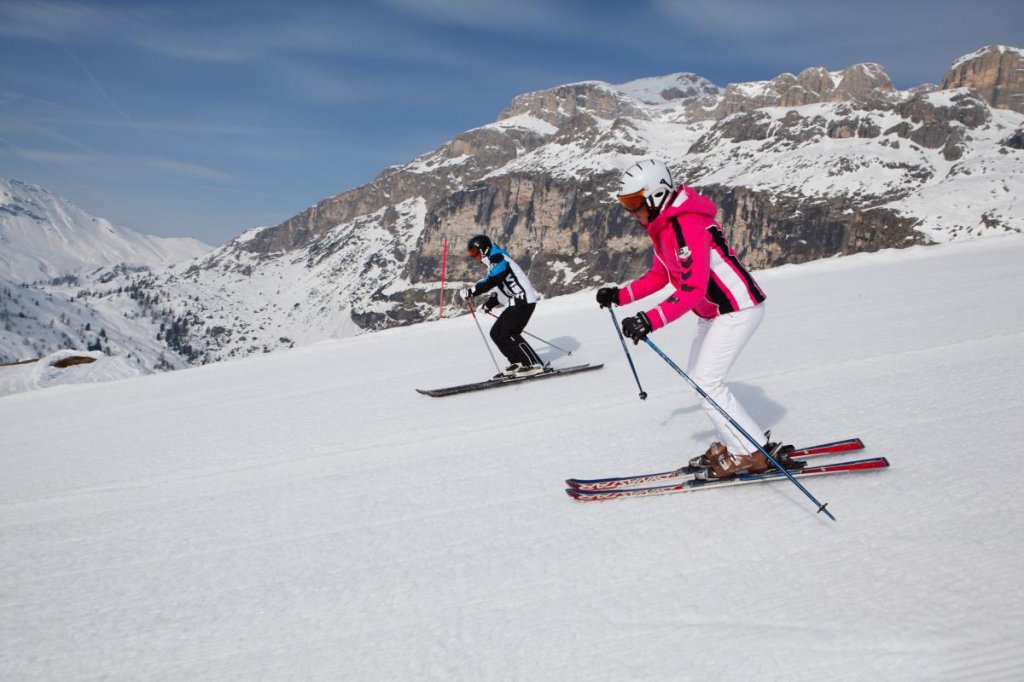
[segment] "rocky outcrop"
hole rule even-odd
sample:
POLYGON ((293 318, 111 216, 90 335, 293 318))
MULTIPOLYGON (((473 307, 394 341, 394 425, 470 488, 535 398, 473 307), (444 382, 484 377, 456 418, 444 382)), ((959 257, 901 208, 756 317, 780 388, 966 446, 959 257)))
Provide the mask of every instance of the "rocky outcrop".
POLYGON ((866 63, 852 66, 840 73, 840 81, 833 90, 827 94, 828 101, 838 102, 849 101, 871 106, 883 106, 887 103, 892 102, 896 92, 890 79, 884 69, 878 64, 866 63))
POLYGON ((96 358, 88 356, 83 356, 71 355, 54 361, 50 366, 57 368, 66 368, 72 366, 83 364, 89 364, 95 362, 96 358))
POLYGON ((860 201, 848 197, 810 198, 796 195, 785 196, 733 187, 710 186, 700 188, 719 205, 718 219, 728 232, 731 243, 744 262, 754 268, 767 268, 786 263, 799 263, 833 256, 926 243, 930 241, 914 231, 916 221, 898 215, 890 210, 865 208, 860 201))
POLYGON ((945 74, 942 84, 942 89, 951 89, 964 87, 973 88, 994 108, 1007 109, 1024 113, 1024 50, 994 44, 958 59, 945 74))
POLYGON ((908 139, 925 148, 942 149, 945 160, 954 161, 962 157, 967 132, 991 121, 991 114, 986 103, 971 90, 956 91, 948 99, 930 94, 913 97, 895 108, 904 119, 904 122, 886 131, 908 139))
POLYGON ((529 93, 515 97, 510 107, 498 116, 498 122, 524 113, 559 128, 581 114, 590 115, 609 120, 622 117, 639 118, 647 118, 646 112, 632 99, 604 83, 594 82, 586 82, 566 85, 547 90, 529 93))
POLYGON ((721 101, 708 115, 713 118, 723 118, 736 113, 749 112, 765 107, 793 107, 822 102, 851 102, 876 106, 893 101, 896 93, 891 81, 882 67, 876 64, 856 64, 834 75, 821 67, 807 68, 797 76, 783 74, 770 81, 755 83, 730 84, 726 89, 721 101))
POLYGON ((512 128, 501 131, 490 128, 479 128, 460 135, 437 150, 408 166, 387 169, 379 174, 371 183, 324 200, 275 227, 262 231, 251 239, 240 244, 240 248, 251 253, 269 255, 303 248, 339 225, 417 197, 425 197, 429 202, 440 201, 452 192, 459 193, 455 186, 473 181, 495 167, 500 167, 521 153, 538 147, 549 139, 543 134, 523 128, 512 128), (458 175, 454 181, 445 173, 434 173, 435 169, 454 170, 458 175))

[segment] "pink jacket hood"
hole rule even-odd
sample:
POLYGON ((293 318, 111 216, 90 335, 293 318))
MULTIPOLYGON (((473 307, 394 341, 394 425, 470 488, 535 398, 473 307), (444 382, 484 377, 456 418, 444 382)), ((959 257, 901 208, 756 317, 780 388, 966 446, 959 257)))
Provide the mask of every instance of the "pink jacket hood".
POLYGON ((693 214, 691 218, 699 221, 705 226, 711 222, 715 222, 715 217, 717 213, 717 206, 711 199, 684 185, 680 185, 674 197, 671 197, 657 218, 645 227, 652 239, 671 224, 671 219, 675 216, 685 221, 684 214, 693 214))

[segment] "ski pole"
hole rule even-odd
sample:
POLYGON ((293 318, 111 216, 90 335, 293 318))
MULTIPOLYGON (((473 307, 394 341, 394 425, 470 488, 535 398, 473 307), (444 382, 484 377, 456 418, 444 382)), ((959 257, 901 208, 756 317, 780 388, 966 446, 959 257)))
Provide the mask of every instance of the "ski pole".
POLYGON ((471 299, 466 299, 466 304, 472 316, 487 350, 498 373, 502 371, 497 362, 482 330, 482 328, 475 314, 471 299))
POLYGON ((643 340, 659 355, 681 376, 737 430, 753 444, 768 460, 775 468, 787 477, 818 507, 818 513, 824 512, 831 520, 837 520, 827 508, 827 503, 822 504, 788 471, 769 453, 765 449, 759 442, 744 429, 690 377, 682 370, 657 346, 648 337, 643 340))
MULTIPOLYGON (((565 353, 570 356, 573 352, 560 347, 552 343, 534 335, 524 330, 522 333, 523 334, 565 353)), ((497 319, 497 316, 487 310, 487 314, 493 318, 497 319)))
POLYGON ((647 399, 647 393, 643 390, 636 370, 615 314, 612 308, 608 308, 615 329, 617 333, 631 369, 639 390, 639 396, 641 400, 647 399))

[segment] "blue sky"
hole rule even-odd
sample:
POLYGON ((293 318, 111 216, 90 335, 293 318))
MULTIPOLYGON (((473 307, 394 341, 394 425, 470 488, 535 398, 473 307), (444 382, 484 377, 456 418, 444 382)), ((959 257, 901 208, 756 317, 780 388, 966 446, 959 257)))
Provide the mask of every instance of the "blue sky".
POLYGON ((71 2, 64 0, 0 0, 0 175, 36 183, 117 224, 148 234, 195 237, 217 246, 250 226, 276 224, 322 199, 363 184, 387 166, 404 163, 467 130, 494 121, 515 95, 582 80, 618 82, 688 70, 721 85, 768 78, 818 65, 837 70, 859 62, 881 63, 898 88, 938 82, 953 59, 992 43, 1024 47, 1024 4, 1018 0, 962 2, 935 0, 833 2, 720 0, 627 2, 536 0, 388 0, 360 3, 294 2, 71 2))

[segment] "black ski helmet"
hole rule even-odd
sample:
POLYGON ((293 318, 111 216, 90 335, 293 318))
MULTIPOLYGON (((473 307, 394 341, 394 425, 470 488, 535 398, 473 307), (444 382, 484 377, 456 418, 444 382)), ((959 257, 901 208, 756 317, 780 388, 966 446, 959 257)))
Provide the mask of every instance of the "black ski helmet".
POLYGON ((474 256, 477 252, 484 256, 487 255, 492 245, 491 240, 485 235, 476 235, 470 239, 467 245, 467 252, 474 256))

